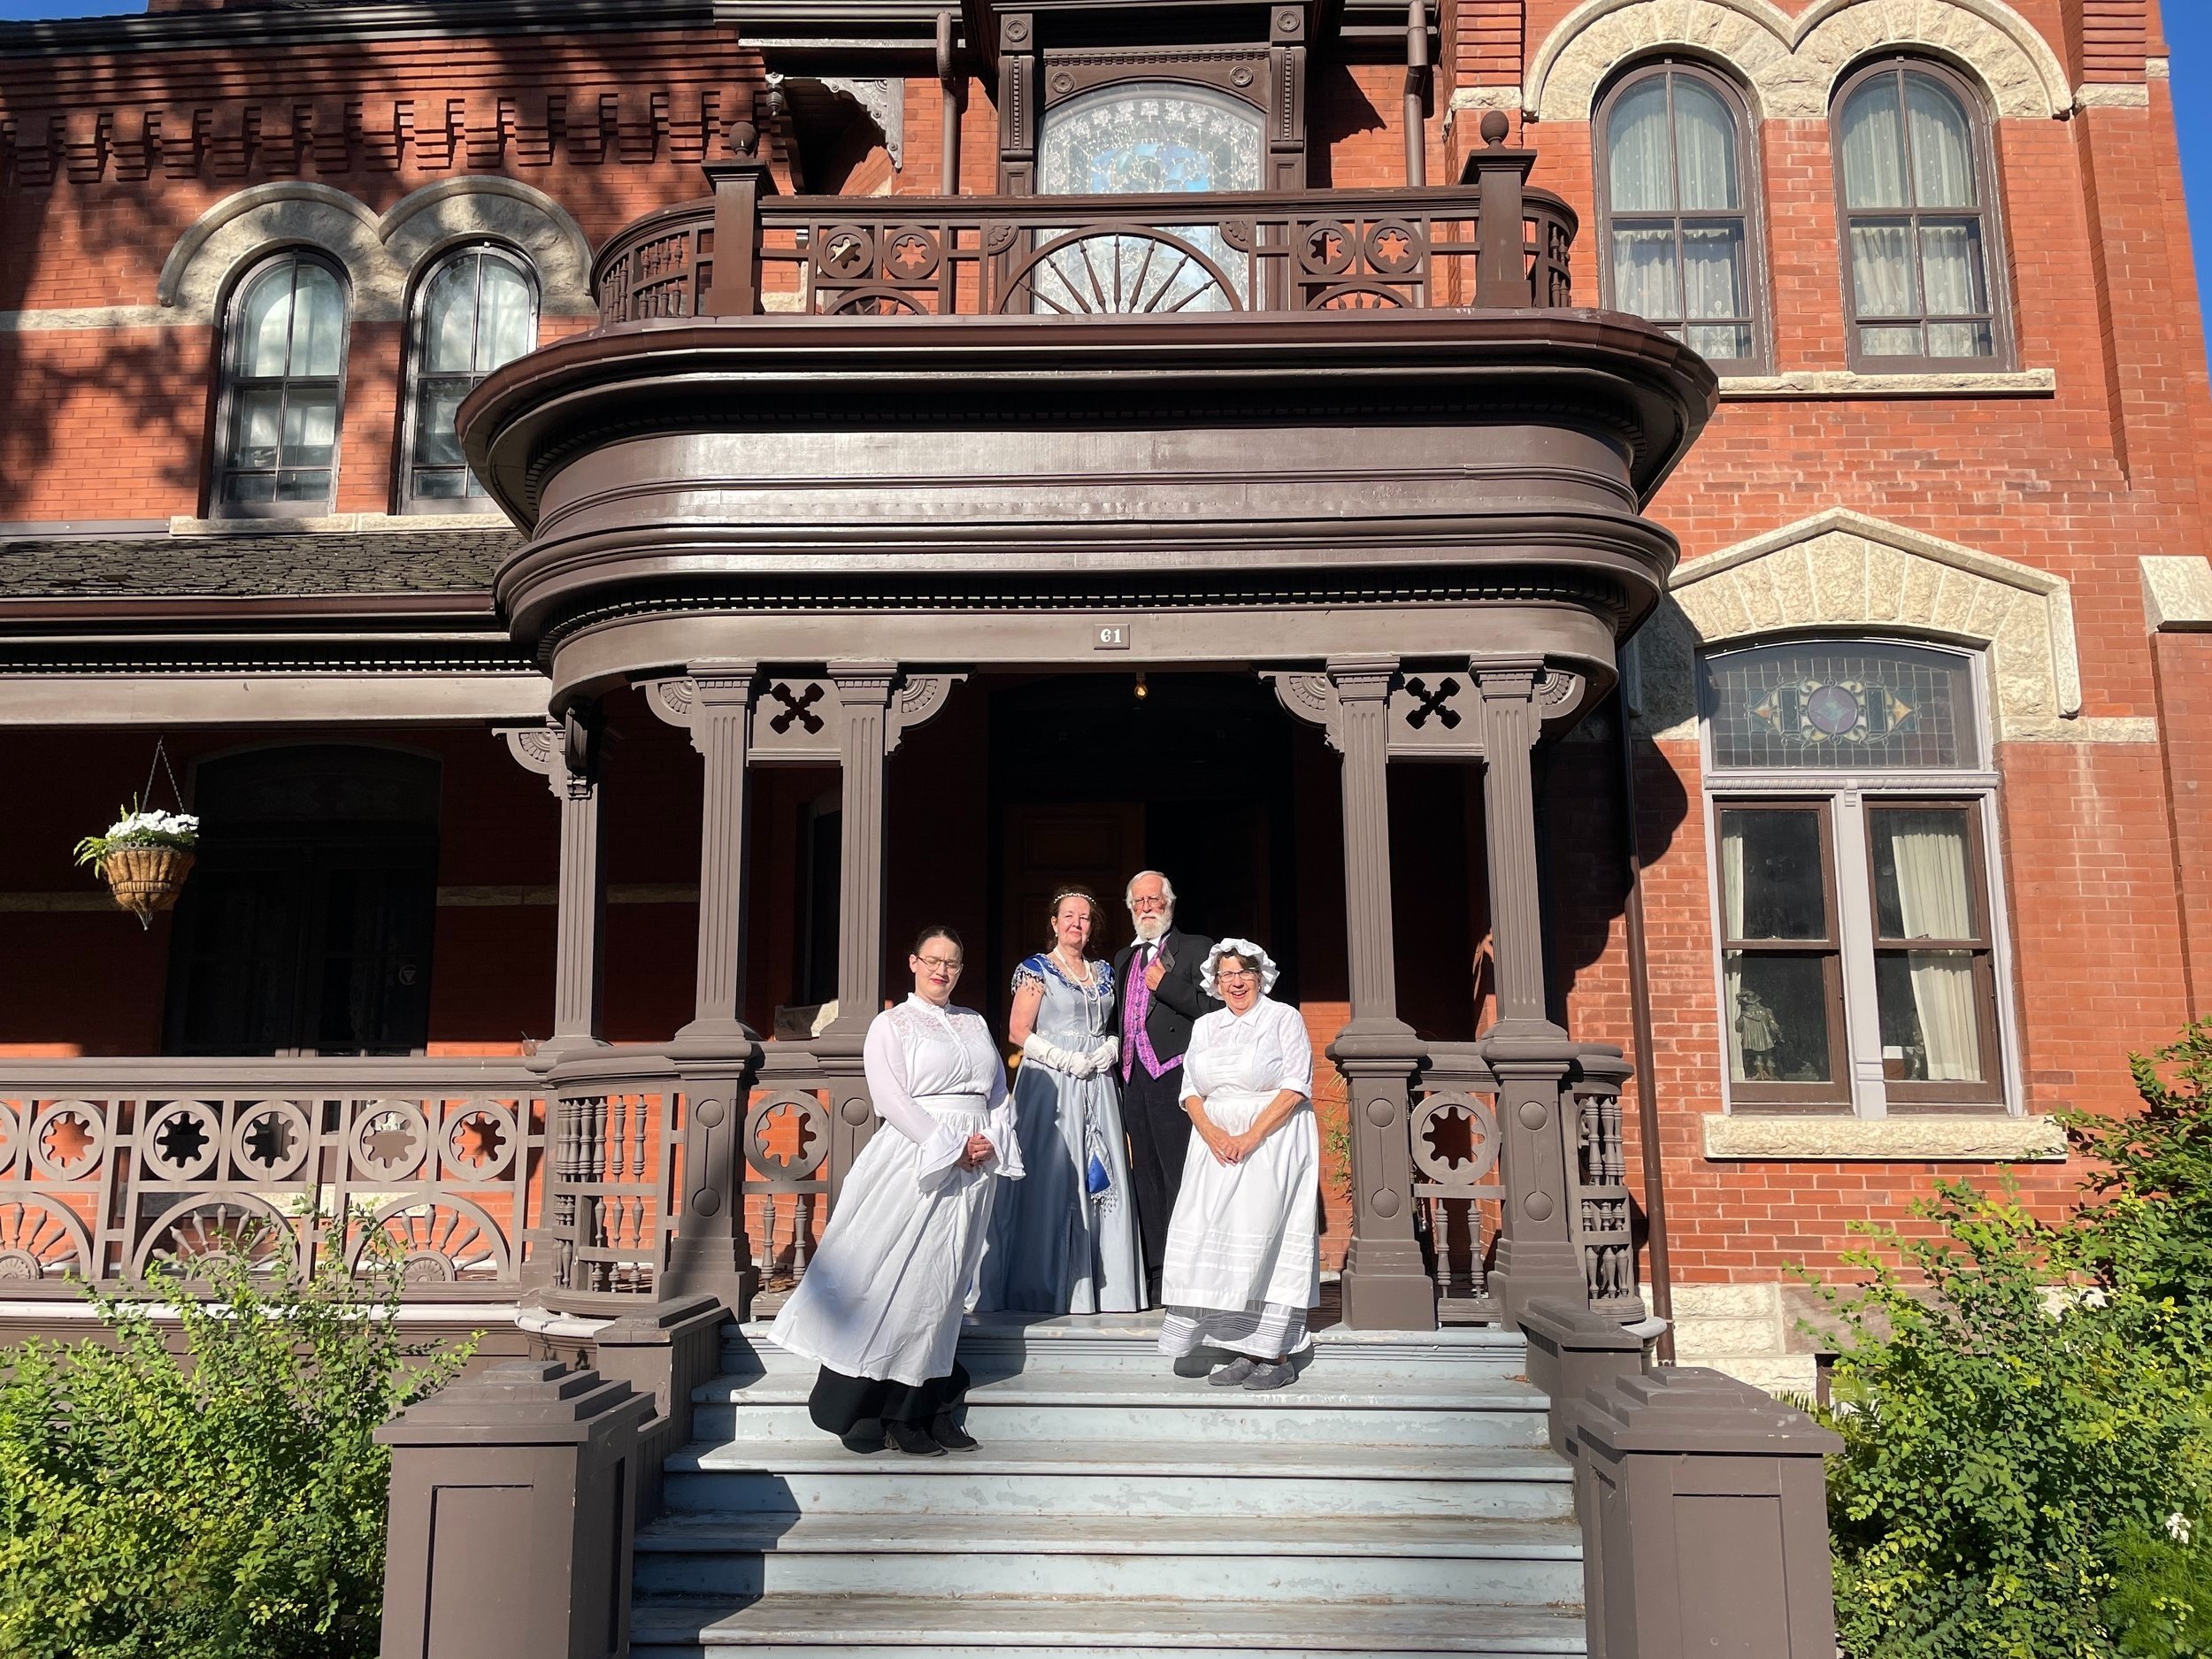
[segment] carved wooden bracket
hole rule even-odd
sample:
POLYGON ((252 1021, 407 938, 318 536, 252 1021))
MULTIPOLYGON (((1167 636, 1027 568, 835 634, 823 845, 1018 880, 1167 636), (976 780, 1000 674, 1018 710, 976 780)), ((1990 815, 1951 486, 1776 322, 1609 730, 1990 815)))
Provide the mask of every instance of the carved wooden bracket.
MULTIPOLYGON (((733 664, 731 672, 714 676, 719 685, 733 689, 743 679, 750 697, 748 761, 754 764, 838 765, 842 758, 840 682, 849 699, 859 680, 841 669, 818 673, 792 673, 733 664)), ((902 675, 895 665, 886 664, 879 670, 885 695, 884 753, 895 752, 906 731, 923 724, 941 711, 955 686, 967 677, 964 672, 902 675)), ((657 714, 674 726, 693 726, 703 672, 649 682, 648 701, 657 714)))
MULTIPOLYGON (((1414 759, 1479 759, 1483 757, 1483 700, 1513 695, 1533 703, 1539 720, 1548 727, 1578 710, 1587 682, 1580 673, 1533 661, 1501 669, 1480 664, 1391 667, 1387 694, 1390 757, 1414 759)), ((1263 672, 1283 709, 1303 722, 1323 727, 1332 748, 1341 751, 1341 693, 1340 684, 1348 672, 1374 672, 1370 665, 1341 663, 1325 672, 1274 671, 1263 672)))
POLYGON ((540 724, 496 727, 513 759, 526 769, 546 778, 550 792, 557 798, 588 799, 595 785, 600 727, 595 714, 573 707, 559 718, 549 718, 540 724))

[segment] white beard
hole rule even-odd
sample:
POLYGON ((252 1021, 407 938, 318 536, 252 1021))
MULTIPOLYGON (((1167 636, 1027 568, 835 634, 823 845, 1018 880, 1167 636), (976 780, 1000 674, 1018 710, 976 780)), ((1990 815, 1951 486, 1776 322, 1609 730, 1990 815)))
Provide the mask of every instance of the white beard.
POLYGON ((1155 943, 1171 928, 1171 916, 1151 916, 1133 920, 1136 942, 1143 944, 1155 943))

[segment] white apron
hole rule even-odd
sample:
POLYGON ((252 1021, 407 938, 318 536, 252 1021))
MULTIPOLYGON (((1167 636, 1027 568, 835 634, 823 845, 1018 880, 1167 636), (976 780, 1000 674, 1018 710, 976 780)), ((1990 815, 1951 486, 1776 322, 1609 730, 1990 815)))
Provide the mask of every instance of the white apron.
POLYGON ((962 1008, 938 1009, 917 996, 876 1018, 867 1033, 864 1062, 874 1107, 883 1123, 849 1171, 837 1206, 803 1278, 770 1333, 779 1347, 849 1376, 895 1381, 911 1386, 951 1374, 964 1304, 987 1238, 988 1217, 996 1182, 1023 1174, 999 1053, 980 1015, 962 1008), (998 1155, 972 1171, 956 1167, 970 1134, 988 1135, 998 1155))
POLYGON ((1192 1135, 1166 1247, 1160 1300, 1169 1307, 1254 1313, 1265 1305, 1303 1310, 1318 1302, 1318 1138, 1310 1101, 1312 1058, 1310 1038, 1295 1009, 1263 998, 1242 1018, 1224 1008, 1199 1019, 1185 1057, 1184 1095, 1199 1095, 1209 1120, 1230 1133, 1243 1133, 1279 1091, 1289 1087, 1306 1096, 1293 1115, 1240 1164, 1221 1164, 1196 1133, 1192 1135))

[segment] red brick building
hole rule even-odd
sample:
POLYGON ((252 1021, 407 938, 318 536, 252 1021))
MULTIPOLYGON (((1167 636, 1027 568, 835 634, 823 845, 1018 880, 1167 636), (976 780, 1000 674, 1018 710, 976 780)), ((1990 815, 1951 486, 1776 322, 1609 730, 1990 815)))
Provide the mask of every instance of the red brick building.
MULTIPOLYGON (((265 1188, 370 1195, 424 1260, 425 1278, 494 1295, 525 1283, 548 1133, 531 1056, 600 1039, 656 1055, 705 1013, 700 852, 708 786, 684 718, 711 678, 691 656, 586 687, 595 705, 547 737, 579 681, 548 676, 581 622, 537 595, 534 449, 503 472, 531 352, 712 311, 803 316, 930 308, 889 266, 834 289, 827 250, 849 226, 895 242, 898 196, 970 198, 972 244, 929 232, 944 309, 1008 246, 987 228, 1069 180, 1257 194, 1175 243, 1224 284, 1193 313, 1261 310, 1318 213, 1369 251, 1300 266, 1309 309, 1355 309, 1342 329, 1479 296, 1443 273, 1488 114, 1534 157, 1529 200, 1554 192, 1580 222, 1566 257, 1572 302, 1638 313, 1686 342, 1717 376, 1717 405, 1631 461, 1614 494, 1679 542, 1658 609, 1623 601, 1617 700, 1608 656, 1535 754, 1544 1010, 1556 1026, 1627 1052, 1619 1169, 1584 1172, 1635 1194, 1641 1284, 1652 1284, 1643 1121, 1655 1123, 1678 1342, 1761 1382, 1809 1376, 1786 1347, 1787 1270, 1832 1270, 1857 1217, 1893 1218, 1938 1175, 2011 1165, 2032 1202, 2057 1208, 2071 1189, 2051 1122, 2129 1099, 2126 1058, 2208 1010, 2211 569, 2203 557, 2210 404, 2156 7, 2149 0, 1462 0, 1410 29, 1402 7, 1172 7, 1154 34, 1075 8, 1030 42, 1031 13, 882 1, 813 7, 801 0, 157 6, 142 17, 0 27, 0 755, 15 781, 0 862, 0 1272, 55 1280, 88 1258, 104 1274, 221 1219, 265 1188), (142 933, 68 850, 149 780, 205 820, 205 846, 175 910, 142 933), (439 1149, 378 1165, 349 1137, 396 1110, 439 1149), (1640 939, 1622 825, 1624 709, 1637 803, 1640 939), (240 1149, 285 1119, 335 1164, 240 1149), (1402 224, 1433 262, 1417 287, 1379 242, 1402 224), (711 242, 757 217, 752 288, 711 242), (160 1139, 165 1102, 199 1102, 183 1151, 160 1139)), ((949 918, 969 933, 970 993, 992 1015, 1052 881, 1117 892, 1142 864, 1168 870, 1189 921, 1278 948, 1318 1046, 1356 1011, 1362 921, 1351 751, 1336 726, 1294 718, 1280 675, 1322 673, 1353 697, 1361 592, 1306 596, 1318 630, 1230 673, 1208 651, 1145 644, 1163 602, 1098 602, 1098 656, 964 654, 942 644, 886 682, 894 749, 866 804, 884 816, 879 890, 860 919, 839 749, 757 735, 726 1014, 772 1051, 749 1087, 839 1097, 789 1056, 808 1050, 818 1009, 896 982, 903 938, 949 918)), ((1430 1048, 1423 1101, 1490 1098, 1496 1079, 1454 1082, 1433 1045, 1468 1052, 1502 1017, 1483 768, 1389 769, 1383 864, 1396 1017, 1430 1048)), ((1448 1179, 1414 1200, 1448 1314, 1479 1312, 1497 1193, 1448 1179)), ((1329 469, 1294 446, 1239 476, 1264 497, 1317 478, 1338 492, 1315 516, 1347 525, 1404 514, 1401 480, 1329 469)), ((743 691, 747 718, 858 704, 838 628, 743 691)), ((639 1079, 628 1175, 648 1256, 676 1228, 659 1132, 675 1095, 639 1079)), ((1410 721, 1462 692, 1434 646, 1393 652, 1376 695, 1410 721)), ((1325 1086, 1332 1241, 1359 1208, 1345 1183, 1370 1108, 1325 1086)), ((829 1164, 753 1200, 753 1248, 772 1271, 829 1164)), ((1128 263, 1130 295, 1045 296, 1028 312, 1165 312, 1188 302, 1128 263)), ((1168 521, 1220 481, 1164 444, 1148 467, 1168 521)), ((865 467, 826 439, 814 483, 865 496, 865 467)), ((805 492, 790 476, 745 510, 772 527, 805 492)), ((1421 478, 1479 474, 1493 457, 1479 436, 1421 478)), ((1542 261, 1517 311, 1569 311, 1542 261)), ((1194 593, 1227 568, 1179 555, 1194 593)))

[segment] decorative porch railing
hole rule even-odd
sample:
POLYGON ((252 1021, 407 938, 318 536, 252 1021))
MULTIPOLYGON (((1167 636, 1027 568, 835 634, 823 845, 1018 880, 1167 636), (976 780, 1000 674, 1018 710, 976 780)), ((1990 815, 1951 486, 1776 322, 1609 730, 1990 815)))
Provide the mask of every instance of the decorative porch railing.
MULTIPOLYGON (((1508 1195, 1507 1171, 1502 1167, 1496 1080, 1480 1043, 1429 1044, 1421 1063, 1408 1114, 1417 1224, 1438 1290, 1440 1317, 1447 1323, 1493 1323, 1503 1316, 1491 1286, 1487 1264, 1508 1195)), ((1599 1313, 1632 1320, 1642 1317, 1621 1118, 1620 1088, 1632 1072, 1617 1048, 1573 1043, 1559 1112, 1560 1154, 1571 1193, 1567 1223, 1590 1306, 1599 1313)))
POLYGON ((114 1285, 139 1278, 158 1258, 183 1261, 220 1245, 239 1246, 273 1263, 283 1251, 309 1266, 323 1246, 318 1218, 345 1214, 344 1248, 350 1267, 380 1232, 402 1250, 410 1299, 497 1299, 520 1291, 546 1135, 544 1092, 521 1061, 426 1059, 134 1059, 27 1062, 0 1070, 0 1294, 17 1298, 73 1296, 73 1279, 114 1285))
POLYGON ((720 180, 718 197, 665 210, 626 227, 601 250, 594 272, 603 324, 763 311, 856 317, 893 315, 1063 317, 1571 305, 1569 257, 1578 221, 1559 196, 1525 187, 1527 151, 1487 150, 1471 158, 1469 183, 1441 188, 1138 196, 776 197, 759 195, 757 174, 720 180))
MULTIPOLYGON (((683 1229, 714 1220, 708 1148, 726 1146, 742 1168, 722 1171, 738 1213, 721 1233, 733 1282, 784 1286, 803 1275, 841 1180, 872 1122, 858 1068, 827 1044, 768 1042, 747 1058, 703 1068, 747 1091, 734 1140, 706 1140, 689 1107, 703 1067, 656 1048, 609 1048, 570 1057, 546 1072, 516 1059, 83 1060, 34 1063, 0 1071, 0 1295, 70 1296, 73 1279, 115 1285, 142 1277, 150 1263, 242 1242, 267 1258, 287 1249, 304 1264, 323 1247, 316 1218, 344 1212, 349 1266, 380 1231, 403 1251, 410 1300, 510 1300, 528 1292, 578 1314, 612 1314, 695 1289, 678 1264, 683 1229)), ((1494 1322, 1504 1316, 1487 1268, 1516 1173, 1501 1156, 1497 1079, 1480 1044, 1434 1043, 1415 1058, 1404 1121, 1410 1153, 1409 1204, 1445 1322, 1494 1322)), ((1554 1122, 1569 1192, 1567 1226, 1592 1310, 1624 1318, 1641 1317, 1619 1096, 1630 1069, 1612 1048, 1572 1043, 1554 1122)))

